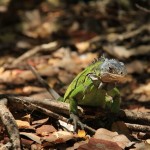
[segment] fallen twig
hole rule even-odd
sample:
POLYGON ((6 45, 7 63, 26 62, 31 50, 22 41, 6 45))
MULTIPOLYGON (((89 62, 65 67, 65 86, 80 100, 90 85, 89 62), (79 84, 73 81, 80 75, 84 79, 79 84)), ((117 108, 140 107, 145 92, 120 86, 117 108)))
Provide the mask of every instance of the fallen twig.
MULTIPOLYGON (((11 105, 18 101, 19 103, 26 104, 31 107, 28 107, 28 109, 30 108, 39 110, 39 111, 57 119, 59 119, 66 122, 67 121, 66 117, 64 120, 63 116, 59 115, 61 113, 63 113, 69 115, 69 105, 65 103, 48 99, 42 100, 33 98, 25 97, 8 96, 0 95, 0 97, 7 97, 11 105), (59 114, 57 114, 58 112, 59 114)), ((138 124, 137 123, 144 125, 149 125, 150 123, 150 117, 148 113, 136 112, 137 113, 127 110, 120 110, 119 114, 118 115, 120 119, 126 122, 134 123, 138 124)), ((90 130, 90 127, 87 126, 86 128, 88 129, 89 128, 90 130)), ((136 129, 139 130, 139 128, 136 129)), ((143 128, 142 131, 144 130, 143 128)), ((146 131, 146 128, 145 129, 146 131)), ((148 130, 149 132, 149 129, 148 130)))
POLYGON ((127 110, 120 110, 119 116, 122 120, 132 122, 146 125, 150 125, 150 114, 149 113, 135 112, 127 110))
POLYGON ((0 100, 0 117, 7 130, 8 133, 11 141, 12 142, 12 146, 13 150, 19 150, 21 149, 20 140, 19 132, 16 122, 14 118, 10 112, 7 108, 6 106, 7 102, 7 99, 5 98, 1 99, 0 100))
MULTIPOLYGON (((58 120, 64 121, 64 122, 68 123, 68 119, 59 114, 53 112, 47 109, 41 107, 34 104, 31 104, 35 109, 40 111, 41 112, 54 118, 58 120)), ((94 133, 96 132, 96 130, 92 128, 85 124, 84 123, 84 128, 94 133)))
POLYGON ((129 32, 130 31, 125 32, 121 34, 115 33, 114 32, 113 37, 112 39, 112 34, 104 35, 105 36, 100 35, 102 36, 97 36, 93 38, 88 41, 91 45, 92 44, 101 43, 99 42, 105 39, 107 39, 109 43, 110 42, 119 42, 133 37, 136 36, 142 32, 146 30, 150 31, 149 30, 149 25, 144 25, 136 29, 129 32))
POLYGON ((15 60, 12 64, 12 66, 14 66, 18 64, 24 60, 32 56, 40 51, 46 50, 53 51, 59 48, 61 46, 56 42, 51 42, 49 43, 36 46, 33 48, 29 50, 25 53, 23 54, 15 60))
POLYGON ((12 147, 12 143, 8 142, 8 143, 2 145, 1 143, 0 145, 0 149, 3 150, 10 150, 12 147))
MULTIPOLYGON (((36 104, 33 104, 30 98, 28 99, 26 98, 25 100, 24 97, 20 97, 16 98, 18 97, 9 96, 8 99, 8 100, 17 101, 24 104, 30 106, 28 107, 39 111, 58 120, 64 121, 64 122, 68 123, 68 119, 59 114, 56 113, 56 111, 54 112, 45 108, 41 107, 36 104)), ((96 131, 92 128, 84 124, 84 128, 92 132, 94 132, 96 131)), ((65 103, 58 102, 56 103, 61 103, 61 105, 63 105, 63 103, 65 107, 63 107, 64 108, 66 107, 67 109, 68 109, 68 114, 69 114, 69 106, 68 108, 65 106, 67 105, 65 105, 65 103)), ((49 100, 50 102, 52 101, 50 100, 49 100)), ((42 99, 41 101, 43 101, 42 99)), ((58 107, 57 109, 59 109, 58 107)))
POLYGON ((56 99, 60 98, 60 96, 54 89, 50 87, 46 81, 41 77, 33 66, 28 65, 29 67, 29 68, 36 77, 40 83, 41 83, 43 87, 47 89, 47 90, 54 99, 56 99))
POLYGON ((136 7, 143 11, 147 13, 150 13, 150 10, 137 4, 135 4, 136 7))
POLYGON ((136 131, 145 132, 150 132, 150 126, 143 125, 135 124, 125 123, 128 128, 132 131, 136 131))
MULTIPOLYGON (((69 115, 69 104, 67 103, 61 102, 56 100, 48 99, 42 99, 44 100, 38 99, 27 97, 11 96, 6 96, 6 95, 3 97, 7 97, 10 101, 11 105, 13 105, 13 102, 26 103, 33 104, 43 107, 47 109, 55 112, 58 113, 69 115)), ((83 110, 79 105, 78 107, 78 111, 79 115, 83 114, 83 110)), ((0 97, 2 96, 1 94, 0 97)))

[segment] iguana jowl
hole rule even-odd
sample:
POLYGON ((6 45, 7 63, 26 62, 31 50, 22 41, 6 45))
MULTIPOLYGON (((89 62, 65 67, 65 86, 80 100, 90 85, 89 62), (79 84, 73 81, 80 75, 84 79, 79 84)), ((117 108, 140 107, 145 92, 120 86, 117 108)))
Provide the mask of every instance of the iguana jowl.
POLYGON ((70 104, 70 119, 73 121, 74 125, 74 129, 76 130, 78 124, 82 127, 84 126, 83 125, 79 119, 78 115, 77 106, 80 105, 91 106, 96 107, 100 107, 104 109, 108 109, 112 112, 116 113, 119 111, 120 107, 120 94, 117 88, 115 87, 116 83, 119 83, 125 80, 126 71, 124 63, 118 61, 114 59, 101 58, 96 61, 83 70, 81 73, 79 73, 71 83, 68 88, 63 98, 61 97, 58 98, 58 95, 53 94, 53 97, 56 98, 61 101, 66 102, 70 104), (110 86, 111 84, 111 88, 107 88, 110 86))

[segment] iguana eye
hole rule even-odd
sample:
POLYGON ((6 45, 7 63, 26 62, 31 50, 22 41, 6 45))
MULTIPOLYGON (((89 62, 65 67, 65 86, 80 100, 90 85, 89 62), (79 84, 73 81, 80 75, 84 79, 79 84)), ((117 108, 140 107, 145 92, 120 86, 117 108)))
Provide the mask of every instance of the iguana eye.
POLYGON ((109 72, 112 73, 113 72, 113 68, 109 67, 109 72))

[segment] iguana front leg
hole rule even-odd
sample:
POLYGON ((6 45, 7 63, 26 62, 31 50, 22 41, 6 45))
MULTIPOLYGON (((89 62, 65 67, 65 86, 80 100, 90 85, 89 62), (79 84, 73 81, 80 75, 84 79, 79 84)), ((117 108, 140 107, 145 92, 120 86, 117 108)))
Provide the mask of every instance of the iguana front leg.
POLYGON ((107 92, 111 95, 107 95, 106 98, 106 109, 109 110, 110 113, 107 114, 104 119, 104 124, 106 125, 103 125, 107 128, 111 128, 112 123, 116 121, 117 121, 118 117, 118 113, 120 109, 120 102, 121 100, 119 92, 117 89, 112 90, 114 91, 107 92))
POLYGON ((74 127, 74 131, 78 130, 77 129, 77 126, 80 126, 82 130, 83 128, 84 130, 84 125, 80 120, 78 116, 78 112, 77 107, 78 106, 77 101, 72 98, 70 100, 69 98, 70 104, 70 117, 68 121, 69 122, 73 122, 74 127))

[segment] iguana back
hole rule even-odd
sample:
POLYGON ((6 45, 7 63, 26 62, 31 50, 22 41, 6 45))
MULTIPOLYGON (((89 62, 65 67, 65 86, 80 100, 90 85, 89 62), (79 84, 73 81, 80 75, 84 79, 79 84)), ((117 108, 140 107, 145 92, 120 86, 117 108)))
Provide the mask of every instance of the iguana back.
POLYGON ((106 91, 102 89, 98 89, 98 85, 100 84, 100 80, 97 81, 97 86, 94 85, 92 81, 89 77, 88 75, 92 73, 95 73, 97 69, 98 66, 99 68, 102 63, 103 62, 99 60, 93 63, 80 73, 76 76, 76 78, 72 81, 67 90, 64 96, 64 101, 66 102, 70 102, 71 99, 75 99, 79 105, 96 106, 103 106, 105 99, 106 91))

